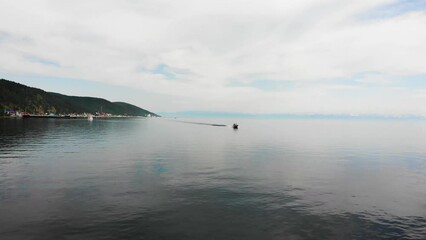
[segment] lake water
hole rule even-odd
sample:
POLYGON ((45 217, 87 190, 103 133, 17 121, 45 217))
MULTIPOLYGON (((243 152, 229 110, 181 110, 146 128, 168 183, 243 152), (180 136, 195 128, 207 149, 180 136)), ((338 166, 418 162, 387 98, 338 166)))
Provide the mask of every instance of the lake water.
MULTIPOLYGON (((149 118, 88 120, 0 119, 0 239, 249 239, 426 239, 426 121, 384 120, 239 120, 240 129, 183 123, 172 120, 149 118)), ((206 122, 232 124, 232 119, 197 120, 206 122)))

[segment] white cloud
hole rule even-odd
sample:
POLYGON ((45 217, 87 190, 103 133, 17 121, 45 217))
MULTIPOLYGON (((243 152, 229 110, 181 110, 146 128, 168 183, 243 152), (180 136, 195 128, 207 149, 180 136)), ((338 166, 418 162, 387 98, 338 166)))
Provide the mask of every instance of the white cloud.
POLYGON ((22 0, 12 1, 0 0, 0 60, 0 72, 17 74, 55 76, 89 80, 134 87, 154 93, 193 100, 178 101, 171 106, 148 104, 155 107, 154 111, 203 110, 211 111, 345 113, 415 113, 422 114, 426 113, 424 93, 409 88, 397 90, 387 83, 392 79, 426 74, 426 9, 416 9, 386 18, 361 18, 364 13, 374 14, 376 8, 397 1, 379 0, 342 1, 338 0, 264 1, 219 1, 215 0, 193 1, 189 0, 181 1, 104 1, 26 1, 22 0), (297 83, 293 88, 273 92, 251 87, 250 83, 257 80, 290 81, 297 83), (153 71, 159 65, 179 76, 171 82, 170 76, 153 71), (359 86, 347 85, 345 81, 361 74, 357 81, 364 84, 359 86), (230 86, 235 81, 247 83, 240 87, 230 86), (370 89, 369 83, 381 85, 370 89), (34 56, 32 61, 24 56, 34 56), (56 64, 42 64, 48 62, 56 64))

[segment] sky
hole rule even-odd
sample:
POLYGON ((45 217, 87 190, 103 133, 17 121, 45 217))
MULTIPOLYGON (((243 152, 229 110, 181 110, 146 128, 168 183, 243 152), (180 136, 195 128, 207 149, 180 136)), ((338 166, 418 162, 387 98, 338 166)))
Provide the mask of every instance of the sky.
POLYGON ((200 111, 263 114, 275 113, 298 114, 339 114, 426 115, 426 0, 359 0, 355 1, 333 0, 175 0, 171 1, 157 0, 0 0, 0 77, 47 90, 70 95, 102 97, 112 101, 125 101, 155 112, 200 111))

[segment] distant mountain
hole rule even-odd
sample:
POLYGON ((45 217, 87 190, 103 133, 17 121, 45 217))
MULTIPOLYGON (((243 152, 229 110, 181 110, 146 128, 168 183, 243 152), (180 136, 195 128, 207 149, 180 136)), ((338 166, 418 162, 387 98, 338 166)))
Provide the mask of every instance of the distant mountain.
POLYGON ((39 114, 50 113, 66 114, 73 113, 93 113, 100 112, 109 113, 115 115, 142 116, 146 116, 149 114, 153 116, 159 116, 154 113, 130 104, 122 102, 111 102, 102 98, 86 97, 69 96, 51 92, 47 92, 40 89, 30 87, 4 79, 0 79, 0 115, 4 114, 4 110, 26 111, 26 112, 39 114))
POLYGON ((301 114, 281 113, 259 114, 248 113, 230 112, 217 112, 195 111, 184 111, 180 112, 160 112, 159 114, 164 117, 181 118, 232 118, 237 119, 241 118, 264 119, 342 119, 375 120, 400 119, 411 120, 422 120, 426 119, 426 115, 390 115, 368 114, 301 114))

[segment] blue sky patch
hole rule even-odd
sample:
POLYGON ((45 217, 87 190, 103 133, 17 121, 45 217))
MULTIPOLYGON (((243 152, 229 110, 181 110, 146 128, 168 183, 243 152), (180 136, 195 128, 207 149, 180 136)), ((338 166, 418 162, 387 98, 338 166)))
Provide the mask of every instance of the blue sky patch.
POLYGON ((55 62, 56 61, 49 60, 32 55, 27 55, 23 57, 30 62, 38 63, 44 65, 52 66, 57 67, 61 67, 59 63, 55 62))
POLYGON ((361 15, 361 19, 384 19, 396 17, 410 12, 422 12, 426 11, 426 0, 400 0, 389 4, 383 5, 379 7, 373 9, 361 15))
POLYGON ((0 43, 7 40, 10 36, 7 32, 1 31, 0 32, 0 43))
POLYGON ((420 89, 426 89, 426 74, 413 75, 401 76, 388 76, 375 72, 366 72, 362 73, 354 74, 351 78, 345 79, 334 80, 334 83, 349 86, 359 86, 372 88, 377 87, 381 88, 388 87, 400 87, 413 90, 420 89), (371 81, 366 82, 362 80, 369 77, 378 77, 378 79, 382 78, 387 81, 384 82, 378 81, 377 82, 371 81))
POLYGON ((424 75, 416 75, 404 77, 399 78, 397 82, 396 81, 396 86, 400 87, 404 87, 410 89, 416 90, 417 89, 426 89, 426 74, 422 74, 424 75))
POLYGON ((165 79, 170 80, 175 80, 180 79, 180 80, 184 79, 185 76, 189 75, 193 75, 189 69, 185 69, 172 67, 164 63, 159 63, 161 64, 158 64, 153 67, 149 68, 142 66, 139 67, 138 71, 143 73, 147 73, 159 75, 163 76, 165 79))
POLYGON ((397 77, 384 75, 378 72, 362 72, 351 75, 353 76, 346 78, 324 79, 316 81, 312 81, 308 82, 304 81, 285 81, 263 80, 256 80, 249 82, 233 81, 227 86, 232 87, 248 87, 266 91, 278 91, 293 90, 296 88, 302 88, 305 86, 337 86, 358 87, 362 87, 363 90, 391 87, 399 87, 413 90, 420 89, 426 89, 426 74, 402 76, 397 77), (373 79, 377 77, 377 81, 373 79), (371 77, 372 79, 366 80, 371 77))
POLYGON ((152 69, 152 73, 162 75, 167 79, 172 80, 176 79, 176 74, 172 71, 168 65, 162 63, 156 66, 152 69))

